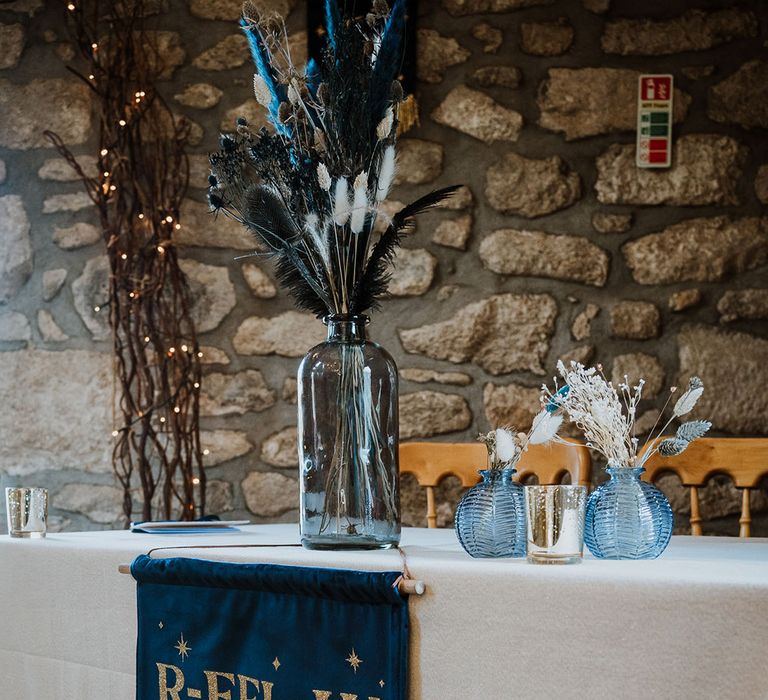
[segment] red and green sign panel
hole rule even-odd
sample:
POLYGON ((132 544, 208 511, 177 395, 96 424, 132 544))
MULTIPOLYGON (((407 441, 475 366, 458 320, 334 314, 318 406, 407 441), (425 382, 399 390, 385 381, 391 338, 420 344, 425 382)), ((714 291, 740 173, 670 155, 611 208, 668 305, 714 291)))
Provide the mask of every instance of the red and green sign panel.
POLYGON ((638 167, 649 168, 662 168, 670 166, 672 146, 671 136, 672 116, 673 75, 641 75, 639 80, 637 141, 637 152, 636 163, 638 167))

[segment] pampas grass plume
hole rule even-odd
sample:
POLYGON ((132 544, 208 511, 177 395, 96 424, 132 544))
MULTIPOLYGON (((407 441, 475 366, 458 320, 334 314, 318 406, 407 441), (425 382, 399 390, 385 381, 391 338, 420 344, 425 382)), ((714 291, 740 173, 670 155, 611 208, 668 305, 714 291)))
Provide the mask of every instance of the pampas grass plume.
POLYGON ((334 197, 334 221, 339 226, 344 226, 349 219, 350 212, 349 210, 348 187, 348 180, 343 176, 336 181, 334 197))
POLYGON ((350 225, 351 231, 356 234, 361 232, 363 228, 368 207, 367 190, 367 183, 368 177, 367 172, 363 171, 356 176, 354 184, 353 204, 350 225))
POLYGON ((383 155, 377 183, 376 198, 378 202, 384 201, 388 195, 395 176, 396 168, 396 154, 394 145, 390 145, 385 150, 383 155))

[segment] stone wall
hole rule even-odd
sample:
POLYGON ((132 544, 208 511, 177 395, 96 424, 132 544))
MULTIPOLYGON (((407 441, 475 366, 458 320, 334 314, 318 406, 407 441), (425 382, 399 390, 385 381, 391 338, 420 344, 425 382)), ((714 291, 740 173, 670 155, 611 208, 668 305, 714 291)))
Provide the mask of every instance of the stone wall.
MULTIPOLYGON (((765 276, 768 259, 768 50, 768 9, 763 3, 603 0, 420 0, 418 68, 421 125, 401 141, 399 185, 392 200, 405 201, 441 184, 464 183, 468 188, 446 209, 424 217, 398 260, 393 299, 372 321, 372 335, 393 353, 401 369, 403 438, 467 441, 491 423, 510 422, 523 429, 537 407, 538 385, 551 376, 557 357, 602 363, 609 375, 644 373, 650 395, 642 421, 650 423, 668 387, 698 372, 709 388, 700 410, 723 435, 768 435, 768 287, 765 276), (674 167, 658 172, 634 167, 635 86, 640 72, 670 72, 676 77, 674 167)), ((118 521, 119 495, 109 469, 111 379, 108 331, 103 315, 92 310, 104 300, 106 272, 93 212, 72 175, 41 136, 44 128, 55 130, 93 167, 88 94, 64 69, 74 52, 61 30, 60 3, 18 0, 0 7, 0 395, 0 481, 45 484, 52 490, 55 528, 109 527, 118 521)), ((155 19, 168 65, 165 95, 194 125, 193 180, 180 231, 207 362, 202 417, 212 511, 264 521, 296 519, 295 359, 324 334, 320 324, 294 311, 262 264, 232 260, 247 245, 238 229, 213 224, 204 207, 206 152, 216 147, 217 133, 243 114, 257 124, 264 116, 250 94, 252 67, 235 23, 240 0, 169 0, 155 19)), ((716 482, 705 493, 706 531, 733 531, 738 502, 730 483, 716 482)), ((304 45, 303 6, 292 0, 260 0, 288 17, 298 51, 304 45)), ((405 480, 406 521, 417 523, 424 509, 423 496, 405 480)), ((448 523, 456 488, 448 482, 441 497, 441 521, 448 523)), ((684 516, 686 498, 672 478, 663 484, 684 516)), ((752 505, 764 511, 767 497, 759 492, 752 505)), ((756 530, 768 535, 766 518, 758 515, 756 530)))

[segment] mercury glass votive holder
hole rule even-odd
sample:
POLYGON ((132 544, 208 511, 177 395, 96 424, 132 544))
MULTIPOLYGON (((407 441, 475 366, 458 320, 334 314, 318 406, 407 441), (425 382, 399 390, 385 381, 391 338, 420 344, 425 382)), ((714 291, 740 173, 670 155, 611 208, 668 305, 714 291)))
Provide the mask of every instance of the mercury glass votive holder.
POLYGON ((584 486, 572 485, 530 485, 525 487, 525 495, 527 519, 527 562, 537 564, 568 564, 581 563, 583 556, 585 511, 588 490, 584 486))
POLYGON ((8 531, 11 537, 32 538, 41 538, 46 537, 48 508, 48 493, 46 489, 42 488, 6 487, 6 504, 8 531))

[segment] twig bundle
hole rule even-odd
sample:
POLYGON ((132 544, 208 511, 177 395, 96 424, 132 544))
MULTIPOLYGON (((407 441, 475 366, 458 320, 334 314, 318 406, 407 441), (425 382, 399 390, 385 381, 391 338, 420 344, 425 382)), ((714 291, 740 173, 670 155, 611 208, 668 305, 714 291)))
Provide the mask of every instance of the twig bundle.
POLYGON ((45 132, 49 139, 75 170, 98 211, 109 267, 109 296, 98 302, 97 313, 108 314, 112 331, 117 401, 114 429, 113 467, 123 490, 123 512, 127 522, 131 519, 135 500, 139 501, 143 519, 179 517, 188 520, 205 511, 205 483, 199 429, 201 366, 188 284, 179 262, 175 240, 180 206, 188 184, 187 142, 189 128, 176 119, 154 87, 165 66, 151 32, 146 31, 147 0, 81 0, 70 4, 67 14, 70 32, 79 49, 85 70, 69 69, 91 89, 98 119, 96 152, 99 175, 91 178, 56 134, 45 132))
POLYGON ((405 19, 405 2, 396 0, 391 12, 383 0, 377 0, 363 21, 341 12, 336 0, 326 0, 326 46, 319 64, 311 59, 303 72, 292 63, 283 21, 259 13, 252 3, 245 3, 241 25, 248 39, 257 72, 254 77, 254 96, 265 109, 273 129, 251 130, 244 119, 238 119, 236 132, 221 137, 221 150, 211 155, 210 207, 244 224, 254 236, 260 253, 274 258, 278 278, 292 295, 297 305, 321 317, 330 314, 359 314, 378 306, 387 291, 391 266, 402 236, 412 228, 412 218, 451 195, 456 186, 436 191, 405 207, 391 219, 380 236, 373 228, 395 179, 398 108, 405 95, 397 78, 401 61, 405 19))

